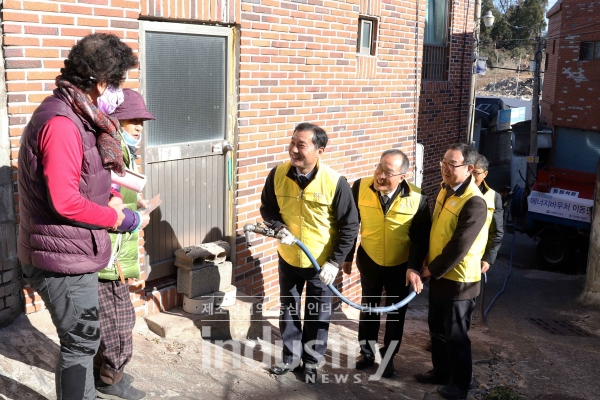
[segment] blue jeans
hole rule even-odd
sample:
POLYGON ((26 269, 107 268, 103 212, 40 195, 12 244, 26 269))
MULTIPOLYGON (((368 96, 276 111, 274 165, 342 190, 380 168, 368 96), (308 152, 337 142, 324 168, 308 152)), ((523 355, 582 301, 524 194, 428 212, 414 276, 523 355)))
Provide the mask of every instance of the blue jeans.
POLYGON ((91 400, 96 399, 96 394, 93 373, 93 359, 98 349, 100 341, 100 334, 98 312, 98 280, 97 273, 90 273, 78 275, 67 275, 46 271, 28 264, 23 264, 23 276, 25 280, 42 298, 50 314, 59 336, 61 348, 55 374, 57 400, 91 400))

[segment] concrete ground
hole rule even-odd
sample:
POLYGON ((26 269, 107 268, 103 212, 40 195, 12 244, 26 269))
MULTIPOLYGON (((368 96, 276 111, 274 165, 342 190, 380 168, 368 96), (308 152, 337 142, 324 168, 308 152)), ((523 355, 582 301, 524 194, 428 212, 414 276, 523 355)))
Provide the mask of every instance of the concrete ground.
MULTIPOLYGON (((352 309, 337 313, 331 325, 326 365, 321 368, 317 383, 313 385, 304 384, 300 374, 291 373, 278 377, 268 374, 268 366, 279 357, 281 346, 275 313, 267 315, 263 340, 243 343, 235 342, 223 343, 198 340, 166 340, 149 331, 142 319, 137 322, 134 337, 134 357, 127 370, 135 379, 135 386, 148 392, 147 399, 344 399, 439 399, 434 386, 419 384, 412 377, 413 373, 430 370, 430 354, 424 349, 428 338, 426 293, 410 302, 401 350, 394 360, 397 372, 393 379, 377 378, 377 364, 366 370, 357 371, 353 367, 354 358, 358 355, 357 336, 357 315, 352 309)), ((487 324, 483 324, 478 310, 470 333, 474 358, 474 383, 469 399, 481 399, 497 386, 510 386, 525 399, 600 399, 600 308, 581 305, 577 300, 584 287, 585 276, 564 275, 535 270, 533 239, 518 234, 514 265, 504 292, 487 315, 487 324), (550 333, 528 318, 569 323, 572 329, 565 335, 550 333)), ((10 326, 0 330, 0 399, 55 399, 53 370, 58 351, 58 340, 53 326, 46 311, 30 315, 23 315, 10 326)), ((511 235, 506 235, 498 260, 488 275, 485 305, 501 290, 509 268, 511 235)))

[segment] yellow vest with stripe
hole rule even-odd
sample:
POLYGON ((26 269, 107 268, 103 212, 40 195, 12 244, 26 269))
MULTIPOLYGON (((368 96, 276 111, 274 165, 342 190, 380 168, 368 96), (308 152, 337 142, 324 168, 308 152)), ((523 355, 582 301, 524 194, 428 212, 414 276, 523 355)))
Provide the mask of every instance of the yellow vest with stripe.
POLYGON ((397 196, 389 207, 388 212, 384 216, 378 193, 371 188, 373 177, 361 179, 358 197, 358 207, 361 218, 361 245, 369 257, 377 264, 383 266, 394 266, 408 262, 410 243, 409 233, 413 218, 419 207, 421 196, 421 189, 407 182, 410 189, 409 195, 404 197, 397 196))
POLYGON ((486 193, 483 193, 483 197, 486 203, 487 211, 487 215, 485 227, 487 227, 488 231, 492 221, 494 210, 495 212, 495 196, 496 192, 490 188, 484 180, 482 184, 483 184, 486 189, 486 193))
MULTIPOLYGON (((436 203, 432 221, 432 227, 430 237, 429 260, 435 259, 442 251, 453 235, 456 228, 460 212, 468 200, 474 197, 483 197, 481 192, 474 182, 472 178, 469 184, 461 196, 452 195, 444 202, 447 190, 443 188, 436 199, 436 203)), ((487 222, 481 230, 466 256, 461 260, 457 266, 445 274, 443 278, 459 282, 477 282, 481 280, 481 259, 484 253, 486 247, 489 227, 487 222)))
MULTIPOLYGON (((292 167, 289 161, 278 166, 275 172, 274 181, 275 193, 283 221, 293 235, 305 244, 320 265, 324 264, 333 251, 333 244, 337 238, 338 231, 332 204, 340 175, 335 171, 318 160, 317 165, 318 169, 314 178, 305 189, 301 190, 297 182, 287 176, 288 171, 292 167)), ((290 265, 303 268, 312 268, 312 264, 308 258, 298 246, 278 244, 278 251, 281 257, 290 265)))

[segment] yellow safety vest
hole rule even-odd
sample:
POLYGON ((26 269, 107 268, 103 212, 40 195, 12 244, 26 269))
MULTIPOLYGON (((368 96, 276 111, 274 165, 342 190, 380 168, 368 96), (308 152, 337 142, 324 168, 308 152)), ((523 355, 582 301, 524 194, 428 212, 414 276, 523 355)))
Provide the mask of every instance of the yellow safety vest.
POLYGON ((486 203, 487 211, 487 216, 485 225, 488 229, 488 232, 492 221, 494 210, 495 212, 495 196, 496 192, 490 188, 484 180, 483 184, 486 189, 486 193, 483 193, 483 197, 486 203))
MULTIPOLYGON (((432 227, 430 236, 429 261, 434 260, 442 251, 453 235, 456 228, 460 212, 467 201, 473 197, 483 197, 481 192, 472 179, 464 192, 460 197, 453 194, 443 204, 447 191, 443 187, 437 198, 432 221, 432 227)), ((487 242, 489 226, 484 225, 464 259, 459 264, 444 275, 443 278, 459 282, 477 282, 481 280, 481 259, 484 253, 487 242)))
POLYGON ((409 195, 404 197, 396 196, 385 216, 383 212, 378 193, 372 190, 373 178, 361 178, 358 199, 358 207, 361 217, 361 245, 369 257, 377 264, 383 266, 394 266, 404 263, 408 260, 410 245, 409 231, 414 217, 419 207, 421 196, 421 189, 407 182, 410 188, 409 195))
MULTIPOLYGON (((318 160, 317 165, 318 169, 314 178, 305 189, 301 190, 297 182, 286 176, 292 166, 289 161, 278 166, 275 172, 274 181, 275 193, 282 218, 288 229, 293 235, 305 244, 320 265, 324 264, 333 251, 333 244, 336 240, 338 234, 337 223, 332 208, 332 204, 340 175, 332 169, 318 160)), ((308 258, 298 246, 278 244, 278 253, 290 265, 303 268, 311 268, 312 264, 308 258)))

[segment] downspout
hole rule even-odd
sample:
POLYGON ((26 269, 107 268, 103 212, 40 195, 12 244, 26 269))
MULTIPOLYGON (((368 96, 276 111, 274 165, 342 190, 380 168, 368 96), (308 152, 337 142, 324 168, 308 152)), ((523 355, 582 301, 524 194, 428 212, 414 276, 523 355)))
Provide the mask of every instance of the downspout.
MULTIPOLYGON (((415 61, 415 72, 414 109, 414 124, 413 122, 414 130, 414 142, 413 148, 415 163, 415 167, 417 166, 417 153, 418 131, 418 113, 420 108, 418 103, 419 97, 418 92, 419 94, 419 57, 420 29, 419 22, 420 0, 416 0, 416 27, 415 32, 416 38, 415 61)), ((417 180, 417 171, 414 167, 413 172, 413 182, 416 186, 417 180)))
POLYGON ((474 40, 473 43, 472 56, 470 64, 470 71, 471 75, 470 80, 469 105, 467 123, 467 131, 466 144, 472 144, 474 135, 473 132, 474 128, 475 110, 475 96, 477 76, 473 71, 473 62, 476 61, 478 45, 480 24, 477 24, 481 17, 481 0, 475 0, 475 15, 473 35, 474 40))
MULTIPOLYGON (((464 69, 466 48, 466 44, 468 35, 467 32, 468 18, 470 7, 470 0, 466 4, 467 7, 465 15, 465 25, 463 37, 463 46, 461 66, 460 85, 460 90, 459 117, 459 121, 458 132, 456 142, 459 142, 462 135, 462 119, 463 97, 462 98, 463 90, 463 85, 464 69)), ((453 26, 454 18, 452 18, 452 22, 451 26, 453 26)), ((452 30, 448 33, 451 34, 452 30)), ((452 16, 454 13, 452 11, 452 16)))

